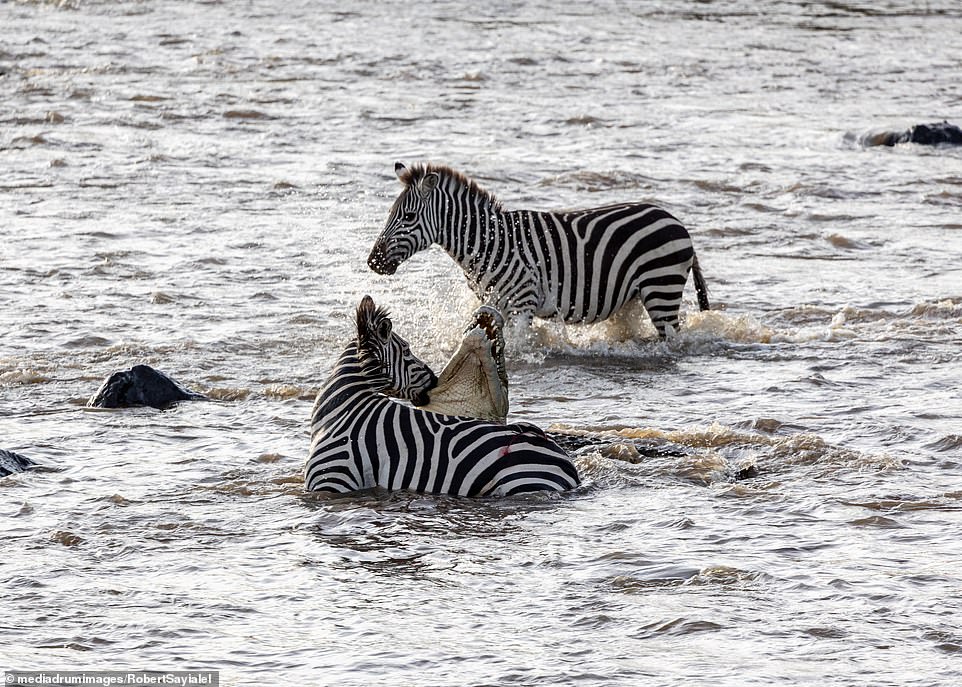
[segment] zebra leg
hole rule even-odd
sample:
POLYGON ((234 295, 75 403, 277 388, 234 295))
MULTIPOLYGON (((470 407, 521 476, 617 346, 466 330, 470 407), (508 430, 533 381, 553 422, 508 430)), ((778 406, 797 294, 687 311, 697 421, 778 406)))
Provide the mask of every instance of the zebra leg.
POLYGON ((543 298, 537 284, 531 275, 526 271, 521 271, 526 269, 523 265, 518 264, 513 267, 521 273, 514 282, 497 290, 488 288, 482 302, 499 310, 507 320, 518 323, 525 330, 531 330, 535 314, 541 309, 543 298))
POLYGON ((532 329, 533 325, 534 314, 533 310, 527 310, 522 312, 518 314, 518 319, 522 326, 525 331, 529 331, 532 329))
POLYGON ((532 327, 535 312, 534 308, 526 304, 520 306, 516 304, 499 299, 500 300, 489 300, 483 304, 494 308, 500 312, 508 322, 521 331, 530 331, 532 327))
POLYGON ((674 335, 679 330, 679 313, 684 285, 684 280, 679 285, 669 284, 663 284, 642 291, 641 299, 648 314, 659 335, 660 339, 665 340, 674 335))
POLYGON ((527 350, 536 345, 538 338, 537 333, 533 326, 533 314, 525 312, 517 312, 509 310, 504 310, 506 322, 505 326, 502 330, 506 345, 511 352, 509 356, 514 354, 515 350, 527 350))
POLYGON ((678 308, 675 308, 672 314, 657 310, 653 313, 649 308, 648 312, 661 340, 669 340, 677 333, 679 325, 678 308))

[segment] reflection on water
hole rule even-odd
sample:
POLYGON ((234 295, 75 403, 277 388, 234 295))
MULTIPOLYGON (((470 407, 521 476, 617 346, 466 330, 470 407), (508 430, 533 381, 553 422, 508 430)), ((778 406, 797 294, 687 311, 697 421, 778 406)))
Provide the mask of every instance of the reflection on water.
POLYGON ((962 17, 954 3, 792 4, 705 3, 479 6, 462 3, 353 7, 261 0, 250 3, 2 3, 0 178, 0 448, 28 455, 41 467, 0 479, 0 583, 4 588, 2 665, 19 668, 219 668, 223 684, 445 685, 792 684, 802 679, 839 685, 959 683, 958 529, 962 406, 958 389, 962 316, 959 147, 859 147, 859 135, 951 117, 962 17), (414 349, 435 365, 449 358, 476 303, 452 260, 435 248, 407 261, 393 278, 373 275, 363 262, 397 192, 393 162, 438 161, 466 171, 513 208, 562 208, 633 200, 660 203, 691 230, 716 309, 698 313, 691 291, 678 336, 662 343, 639 307, 591 328, 545 322, 506 331, 513 417, 548 428, 574 455, 585 484, 570 494, 480 501, 376 492, 337 497, 304 494, 300 485, 312 398, 352 330, 352 309, 365 292, 387 305, 414 349), (162 410, 90 410, 83 405, 110 371, 149 363, 214 400, 162 410))

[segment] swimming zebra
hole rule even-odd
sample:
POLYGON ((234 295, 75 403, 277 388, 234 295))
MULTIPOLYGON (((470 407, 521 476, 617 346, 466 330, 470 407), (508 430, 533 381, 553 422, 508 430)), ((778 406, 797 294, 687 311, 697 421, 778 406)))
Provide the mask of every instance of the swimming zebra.
POLYGON ((662 339, 669 329, 677 329, 679 309, 688 272, 692 271, 700 310, 709 310, 707 289, 687 230, 666 211, 650 204, 628 203, 571 211, 551 212, 503 210, 499 200, 462 174, 444 166, 418 165, 407 168, 398 161, 394 170, 405 187, 391 208, 386 226, 372 248, 367 264, 378 274, 393 274, 404 260, 435 243, 444 248, 463 270, 473 291, 480 299, 506 313, 520 315, 530 322, 532 316, 590 323, 610 318, 631 300, 639 297, 662 339))
POLYGON ((567 454, 536 427, 524 423, 504 425, 482 420, 439 414, 403 405, 384 394, 391 394, 423 405, 437 380, 426 364, 412 354, 407 343, 393 331, 389 314, 366 295, 356 312, 357 338, 348 344, 316 399, 312 415, 310 455, 305 466, 305 484, 308 491, 346 492, 376 487, 465 496, 497 496, 537 490, 561 491, 579 485, 576 469, 567 454))

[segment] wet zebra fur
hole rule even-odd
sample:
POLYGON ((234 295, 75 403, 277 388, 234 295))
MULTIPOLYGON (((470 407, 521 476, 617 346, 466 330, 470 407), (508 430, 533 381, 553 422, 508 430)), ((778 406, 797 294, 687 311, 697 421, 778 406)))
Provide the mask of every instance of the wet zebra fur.
POLYGON ((707 289, 687 230, 669 213, 655 205, 630 203, 562 212, 505 211, 494 196, 460 173, 444 166, 416 165, 409 168, 398 162, 394 168, 404 187, 390 211, 386 226, 376 241, 367 261, 371 269, 380 274, 393 274, 404 260, 433 244, 439 244, 461 266, 473 291, 483 301, 508 314, 587 323, 608 319, 634 298, 640 298, 661 338, 678 327, 678 315, 688 274, 691 270, 700 309, 710 309, 707 289))
POLYGON ((412 354, 407 343, 394 332, 388 313, 366 296, 356 310, 357 339, 348 344, 316 399, 312 415, 310 452, 305 468, 305 486, 308 491, 345 492, 373 488, 466 496, 500 496, 539 490, 562 491, 579 485, 577 472, 567 453, 536 427, 523 423, 506 425, 424 411, 387 398, 389 394, 424 404, 428 390, 438 382, 428 366, 412 354))

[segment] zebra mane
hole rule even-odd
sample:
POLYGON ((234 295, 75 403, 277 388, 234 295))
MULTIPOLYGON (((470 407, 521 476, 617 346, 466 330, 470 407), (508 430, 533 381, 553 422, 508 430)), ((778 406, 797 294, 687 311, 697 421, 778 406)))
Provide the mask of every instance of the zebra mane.
POLYGON ((375 343, 373 333, 384 320, 390 321, 390 313, 386 308, 375 305, 373 301, 369 296, 365 296, 357 308, 356 317, 358 358, 364 373, 370 375, 383 376, 382 363, 377 354, 379 348, 375 343))
POLYGON ((484 189, 475 181, 464 174, 445 165, 423 164, 417 163, 405 168, 399 178, 408 187, 415 185, 428 174, 437 173, 441 179, 439 186, 444 186, 445 182, 466 187, 471 197, 479 197, 486 201, 495 210, 499 212, 502 208, 501 203, 494 194, 484 189))

